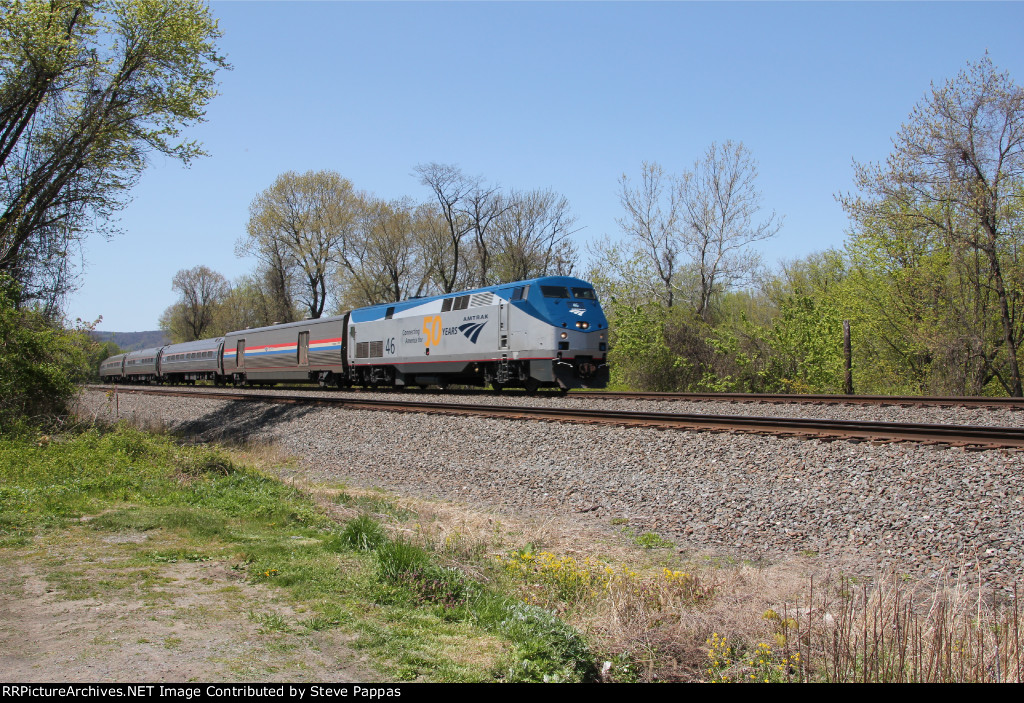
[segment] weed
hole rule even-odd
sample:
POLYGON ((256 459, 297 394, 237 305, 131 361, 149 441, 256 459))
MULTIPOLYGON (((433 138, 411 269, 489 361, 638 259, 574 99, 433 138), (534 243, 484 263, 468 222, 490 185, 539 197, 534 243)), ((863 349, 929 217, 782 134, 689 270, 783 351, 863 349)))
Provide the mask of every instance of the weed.
POLYGON ((639 546, 645 549, 655 549, 670 548, 674 545, 653 532, 646 532, 634 538, 634 543, 639 546))
POLYGON ((348 522, 340 535, 341 541, 350 548, 362 551, 373 551, 386 542, 387 536, 382 526, 375 520, 367 515, 362 515, 348 522))
POLYGON ((398 582, 408 572, 425 569, 429 565, 430 561, 428 554, 421 548, 402 539, 385 542, 377 547, 375 554, 377 562, 378 572, 382 580, 393 583, 398 582))
POLYGON ((247 617, 258 625, 258 631, 262 634, 267 634, 273 632, 287 633, 289 629, 287 622, 281 615, 274 613, 258 613, 254 611, 250 611, 247 617))

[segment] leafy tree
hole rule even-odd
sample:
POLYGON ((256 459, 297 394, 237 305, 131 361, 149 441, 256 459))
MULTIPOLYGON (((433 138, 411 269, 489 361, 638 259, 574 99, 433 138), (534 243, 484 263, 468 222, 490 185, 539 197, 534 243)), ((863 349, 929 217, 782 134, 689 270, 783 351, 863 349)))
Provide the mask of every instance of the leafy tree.
POLYGON ((324 312, 328 298, 328 284, 337 274, 338 267, 350 252, 362 206, 362 197, 355 192, 350 181, 332 171, 311 171, 301 174, 290 171, 281 175, 252 202, 247 230, 248 237, 239 244, 238 251, 254 254, 274 272, 280 271, 282 279, 294 283, 294 296, 306 309, 310 318, 319 318, 324 312))
POLYGON ((280 311, 279 301, 275 300, 272 287, 267 284, 266 280, 255 276, 244 276, 227 286, 227 292, 213 310, 213 323, 206 336, 219 336, 231 331, 261 327, 288 321, 274 316, 280 311))
POLYGON ((188 269, 184 269, 177 272, 172 281, 172 290, 178 292, 180 299, 163 313, 160 320, 160 325, 170 336, 174 343, 201 339, 209 336, 213 330, 215 311, 229 293, 229 287, 223 276, 203 265, 188 269))
POLYGON ((1023 396, 1019 354, 1024 328, 1024 287, 1020 284, 1024 238, 1021 220, 1024 198, 1024 91, 1008 74, 998 72, 987 55, 944 84, 932 86, 893 141, 893 151, 885 164, 856 164, 856 194, 839 196, 857 226, 856 237, 888 256, 904 251, 948 249, 950 258, 945 274, 946 292, 937 296, 949 304, 948 315, 966 336, 969 361, 985 371, 971 386, 983 387, 991 377, 1011 396, 1023 396))
POLYGON ((215 73, 228 66, 214 44, 221 35, 207 6, 197 0, 53 0, 49 2, 0 1, 0 270, 23 284, 18 294, 27 299, 41 299, 53 310, 72 283, 69 250, 87 231, 111 231, 112 214, 127 205, 129 189, 137 182, 153 152, 187 163, 204 153, 198 144, 182 136, 184 128, 202 121, 207 104, 215 95, 215 73))
POLYGON ((363 203, 358 224, 346 250, 337 282, 340 292, 338 296, 339 311, 361 306, 397 301, 412 296, 422 295, 429 287, 428 273, 417 227, 419 223, 417 209, 409 199, 403 199, 390 202, 366 196, 363 203))

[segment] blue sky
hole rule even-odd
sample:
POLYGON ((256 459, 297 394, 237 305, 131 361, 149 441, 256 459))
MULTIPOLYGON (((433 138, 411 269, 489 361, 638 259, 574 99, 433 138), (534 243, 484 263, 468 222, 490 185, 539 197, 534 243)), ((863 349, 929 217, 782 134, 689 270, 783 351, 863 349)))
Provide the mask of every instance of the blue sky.
POLYGON ((231 279, 253 271, 254 261, 235 257, 234 244, 244 234, 250 202, 286 170, 333 169, 377 197, 428 199, 429 194, 411 173, 419 162, 451 163, 502 186, 516 189, 550 188, 566 196, 579 220, 581 244, 606 234, 618 237, 617 178, 638 175, 642 161, 657 161, 674 174, 690 167, 712 141, 742 140, 757 160, 764 207, 786 217, 781 233, 761 248, 767 264, 844 244, 847 219, 833 196, 852 187, 852 161, 884 160, 900 125, 933 82, 942 83, 988 51, 995 65, 1024 83, 1024 3, 604 2, 447 2, 212 2, 224 36, 221 46, 234 68, 219 75, 221 93, 208 108, 207 121, 190 132, 212 154, 188 167, 158 158, 145 173, 119 223, 124 233, 111 241, 88 239, 82 288, 69 299, 68 316, 91 320, 102 314, 100 329, 114 331, 156 330, 159 314, 176 300, 170 283, 176 271, 203 263, 231 279))

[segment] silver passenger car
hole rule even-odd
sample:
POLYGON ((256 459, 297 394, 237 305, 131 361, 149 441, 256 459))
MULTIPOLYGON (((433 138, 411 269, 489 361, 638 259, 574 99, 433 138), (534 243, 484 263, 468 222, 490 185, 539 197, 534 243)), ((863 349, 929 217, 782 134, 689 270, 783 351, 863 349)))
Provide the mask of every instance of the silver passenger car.
POLYGON ((218 384, 223 382, 224 374, 221 363, 221 357, 224 345, 224 337, 169 345, 163 348, 160 358, 159 373, 161 380, 168 383, 193 383, 198 380, 211 380, 218 384))
POLYGON ((124 372, 124 363, 128 353, 123 353, 108 358, 101 363, 100 368, 100 377, 102 382, 107 383, 116 382, 122 379, 124 372))
POLYGON ((340 316, 313 319, 273 326, 230 332, 224 337, 223 352, 223 374, 239 385, 252 383, 263 384, 290 381, 317 381, 323 386, 343 380, 345 376, 345 360, 342 353, 342 345, 348 314, 340 316))
POLYGON ((126 380, 132 382, 149 382, 158 379, 159 372, 158 367, 160 354, 163 347, 157 347, 129 352, 125 358, 123 375, 126 380))

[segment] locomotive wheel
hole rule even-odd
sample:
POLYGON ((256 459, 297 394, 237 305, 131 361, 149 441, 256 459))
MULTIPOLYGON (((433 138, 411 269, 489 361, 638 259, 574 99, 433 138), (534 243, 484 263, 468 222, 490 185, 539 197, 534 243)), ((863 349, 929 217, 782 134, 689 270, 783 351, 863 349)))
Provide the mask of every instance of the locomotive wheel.
POLYGON ((525 383, 525 391, 528 396, 535 396, 540 386, 540 382, 536 379, 531 377, 525 383))
POLYGON ((504 385, 500 383, 494 382, 491 384, 493 390, 496 394, 500 394, 504 387, 504 385))

